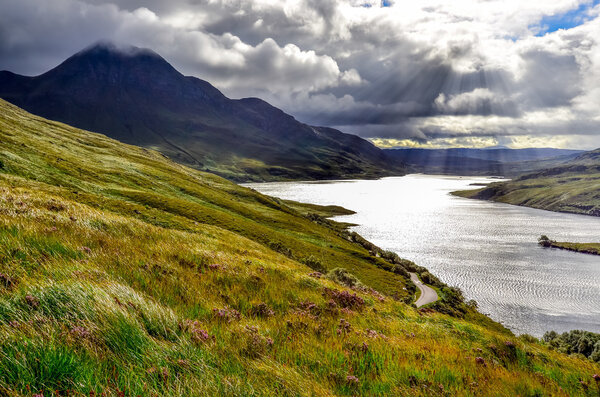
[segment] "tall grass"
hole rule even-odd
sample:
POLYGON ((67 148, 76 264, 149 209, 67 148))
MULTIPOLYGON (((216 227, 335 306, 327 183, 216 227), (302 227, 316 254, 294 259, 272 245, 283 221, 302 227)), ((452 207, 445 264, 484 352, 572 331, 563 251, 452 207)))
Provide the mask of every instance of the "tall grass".
POLYGON ((600 370, 592 361, 552 351, 535 338, 519 338, 471 308, 461 319, 430 310, 420 311, 403 302, 410 296, 404 276, 383 270, 379 259, 331 225, 312 222, 301 212, 302 206, 293 208, 213 176, 193 171, 169 162, 155 153, 120 144, 97 135, 40 119, 0 102, 0 225, 0 396, 81 395, 130 396, 233 395, 596 395, 599 389, 592 376, 600 370), (323 277, 309 266, 328 271, 338 268, 337 277, 323 277))

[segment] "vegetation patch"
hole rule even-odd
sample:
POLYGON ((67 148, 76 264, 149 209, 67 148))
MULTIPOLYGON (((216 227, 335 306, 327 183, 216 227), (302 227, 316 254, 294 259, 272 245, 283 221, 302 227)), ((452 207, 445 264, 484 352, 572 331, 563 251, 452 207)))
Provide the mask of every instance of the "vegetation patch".
POLYGON ((542 235, 538 240, 539 245, 545 247, 562 249, 577 252, 596 255, 600 255, 600 243, 579 243, 563 242, 559 242, 549 239, 546 235, 542 235))
POLYGON ((422 267, 382 250, 338 224, 308 219, 306 212, 316 213, 317 208, 300 210, 212 175, 176 165, 155 152, 125 145, 102 136, 38 118, 0 100, 0 151, 18 159, 0 177, 0 395, 14 396, 103 395, 108 396, 267 395, 595 395, 599 391, 593 376, 600 373, 600 366, 585 355, 566 354, 559 348, 534 338, 517 337, 463 301, 460 291, 439 283, 435 310, 420 311, 413 307, 414 286, 407 278, 408 271, 418 273, 433 285, 439 282, 422 267))

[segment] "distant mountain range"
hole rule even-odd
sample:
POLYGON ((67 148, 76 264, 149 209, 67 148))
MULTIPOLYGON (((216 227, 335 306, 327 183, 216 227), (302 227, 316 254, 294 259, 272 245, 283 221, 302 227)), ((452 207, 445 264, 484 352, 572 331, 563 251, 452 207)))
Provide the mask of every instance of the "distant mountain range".
POLYGON ((583 153, 552 167, 547 167, 518 177, 511 181, 494 183, 482 189, 457 192, 454 194, 465 197, 490 200, 554 211, 600 216, 600 149, 583 153))
POLYGON ((395 160, 366 140, 330 128, 316 127, 301 123, 279 109, 258 98, 231 100, 206 81, 179 73, 167 61, 151 50, 132 47, 124 49, 109 43, 100 43, 77 53, 55 68, 39 76, 27 77, 4 71, 0 73, 0 97, 37 115, 103 134, 124 142, 158 150, 174 160, 201 170, 208 170, 233 180, 323 179, 357 177, 367 178, 401 174, 405 172, 401 161, 395 160))
POLYGON ((570 160, 583 153, 583 151, 548 148, 530 148, 524 149, 492 148, 476 149, 470 148, 424 149, 408 148, 406 149, 385 149, 386 153, 397 161, 404 162, 415 171, 427 173, 466 175, 505 175, 512 176, 542 168, 557 165, 570 160))

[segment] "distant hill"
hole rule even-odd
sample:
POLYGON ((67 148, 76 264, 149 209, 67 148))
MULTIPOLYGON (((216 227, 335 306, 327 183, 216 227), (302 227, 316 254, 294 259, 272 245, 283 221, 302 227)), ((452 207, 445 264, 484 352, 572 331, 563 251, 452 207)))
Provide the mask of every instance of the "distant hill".
POLYGON ((475 175, 515 175, 567 161, 582 153, 584 151, 548 148, 528 148, 524 149, 490 148, 479 149, 467 148, 431 149, 405 148, 407 149, 386 149, 385 152, 396 160, 403 162, 416 171, 436 174, 475 175))
POLYGON ((513 204, 555 211, 600 216, 600 149, 583 153, 559 165, 523 175, 511 181, 491 184, 483 189, 455 192, 455 194, 465 197, 491 200, 513 204))
POLYGON ((309 126, 258 98, 230 99, 206 81, 182 75, 154 51, 134 47, 122 48, 109 43, 100 43, 77 53, 55 68, 37 77, 27 77, 4 71, 0 73, 0 97, 37 115, 89 130, 102 133, 126 143, 156 149, 174 160, 198 169, 209 170, 233 180, 325 179, 356 177, 375 177, 403 173, 403 167, 369 142, 358 137, 332 129, 309 126))

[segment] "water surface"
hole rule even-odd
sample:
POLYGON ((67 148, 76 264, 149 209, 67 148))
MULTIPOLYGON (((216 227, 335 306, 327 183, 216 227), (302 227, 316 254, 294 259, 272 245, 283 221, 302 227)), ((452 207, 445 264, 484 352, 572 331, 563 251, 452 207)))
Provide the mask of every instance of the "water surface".
POLYGON ((336 217, 337 220, 359 224, 352 229, 384 249, 390 250, 427 268, 447 284, 460 287, 468 299, 476 299, 481 310, 517 333, 527 333, 540 336, 547 330, 567 331, 573 329, 584 329, 600 333, 600 257, 537 246, 537 239, 542 233, 558 241, 589 242, 600 241, 600 218, 580 215, 564 214, 485 201, 467 199, 451 196, 448 192, 475 187, 469 184, 491 182, 490 178, 417 175, 376 180, 267 183, 245 185, 266 194, 282 198, 323 205, 335 204, 357 211, 355 215, 336 217))

